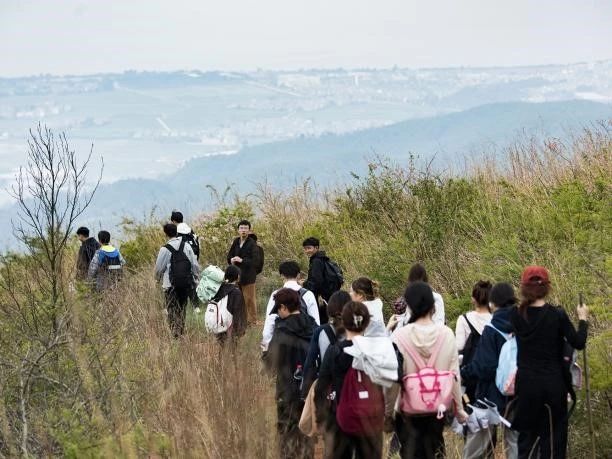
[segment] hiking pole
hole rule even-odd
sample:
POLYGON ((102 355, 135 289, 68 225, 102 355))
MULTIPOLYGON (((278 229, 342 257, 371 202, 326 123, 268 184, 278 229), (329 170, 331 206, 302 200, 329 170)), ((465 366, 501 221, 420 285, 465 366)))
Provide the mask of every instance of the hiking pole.
MULTIPOLYGON (((591 398, 590 383, 588 367, 587 351, 586 342, 583 352, 584 366, 585 388, 586 395, 587 413, 589 429, 589 434, 591 442, 592 459, 596 459, 595 449, 595 445, 594 430, 592 414, 591 398)), ((583 297, 581 292, 579 295, 579 305, 582 306, 583 302, 583 297)))

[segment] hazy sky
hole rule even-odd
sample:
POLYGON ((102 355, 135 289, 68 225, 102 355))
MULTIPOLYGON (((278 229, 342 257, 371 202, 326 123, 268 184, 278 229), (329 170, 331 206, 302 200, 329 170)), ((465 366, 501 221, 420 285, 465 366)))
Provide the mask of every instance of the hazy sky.
POLYGON ((261 68, 286 69, 316 67, 389 67, 395 65, 411 67, 476 66, 564 63, 612 58, 612 1, 608 0, 307 0, 88 0, 0 0, 0 76, 14 76, 44 73, 75 74, 137 70, 211 69, 238 70, 261 68))

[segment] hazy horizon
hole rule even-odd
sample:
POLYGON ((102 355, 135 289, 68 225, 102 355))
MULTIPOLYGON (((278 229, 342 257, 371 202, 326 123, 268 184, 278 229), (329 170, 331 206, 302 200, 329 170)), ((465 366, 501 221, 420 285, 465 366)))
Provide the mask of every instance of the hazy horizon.
POLYGON ((288 4, 280 0, 265 0, 254 4, 230 0, 224 3, 189 0, 172 2, 110 0, 103 3, 68 0, 59 3, 30 0, 5 0, 0 6, 0 55, 5 57, 0 70, 0 75, 7 78, 43 75, 82 75, 136 71, 232 71, 322 69, 451 68, 517 67, 595 62, 612 58, 609 44, 612 40, 612 2, 589 1, 578 3, 568 0, 545 0, 535 3, 525 0, 504 4, 478 0, 467 0, 461 3, 440 0, 431 2, 382 0, 375 5, 365 0, 338 0, 331 4, 322 0, 314 0, 306 4, 288 4))

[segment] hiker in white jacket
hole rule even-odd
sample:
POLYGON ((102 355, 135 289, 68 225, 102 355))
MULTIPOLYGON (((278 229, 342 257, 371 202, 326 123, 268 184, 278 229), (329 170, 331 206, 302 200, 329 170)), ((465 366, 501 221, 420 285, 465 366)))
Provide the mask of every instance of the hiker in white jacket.
POLYGON ((371 320, 369 325, 364 335, 368 337, 376 337, 389 336, 385 328, 383 313, 383 302, 378 296, 379 287, 377 282, 365 277, 360 277, 351 284, 350 294, 353 301, 360 302, 366 306, 370 314, 371 320))
MULTIPOLYGON (((315 321, 317 325, 320 325, 319 311, 317 303, 313 293, 300 285, 297 280, 301 269, 296 261, 287 261, 279 264, 279 274, 283 277, 284 281, 283 288, 289 288, 295 291, 299 292, 302 309, 306 310, 307 314, 311 316, 315 321)), ((266 313, 264 325, 262 333, 262 340, 260 345, 263 352, 266 352, 273 335, 276 320, 279 315, 271 313, 275 305, 274 296, 278 290, 275 290, 271 295, 266 308, 266 313)))

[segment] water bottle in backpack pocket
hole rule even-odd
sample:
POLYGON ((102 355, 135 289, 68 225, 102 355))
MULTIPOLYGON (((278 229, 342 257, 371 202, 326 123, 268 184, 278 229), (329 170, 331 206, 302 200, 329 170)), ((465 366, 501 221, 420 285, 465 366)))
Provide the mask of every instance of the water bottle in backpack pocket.
POLYGON ((451 370, 438 370, 434 366, 445 337, 441 333, 432 350, 431 356, 426 362, 407 340, 400 335, 396 336, 402 348, 414 362, 418 372, 405 375, 402 381, 402 392, 400 406, 401 411, 409 415, 436 414, 441 420, 445 411, 453 406, 453 389, 456 378, 455 372, 451 370))
POLYGON ((226 332, 231 328, 233 321, 233 315, 228 311, 227 307, 229 295, 227 295, 217 302, 211 301, 207 307, 204 316, 204 321, 207 331, 214 334, 218 334, 226 332))

